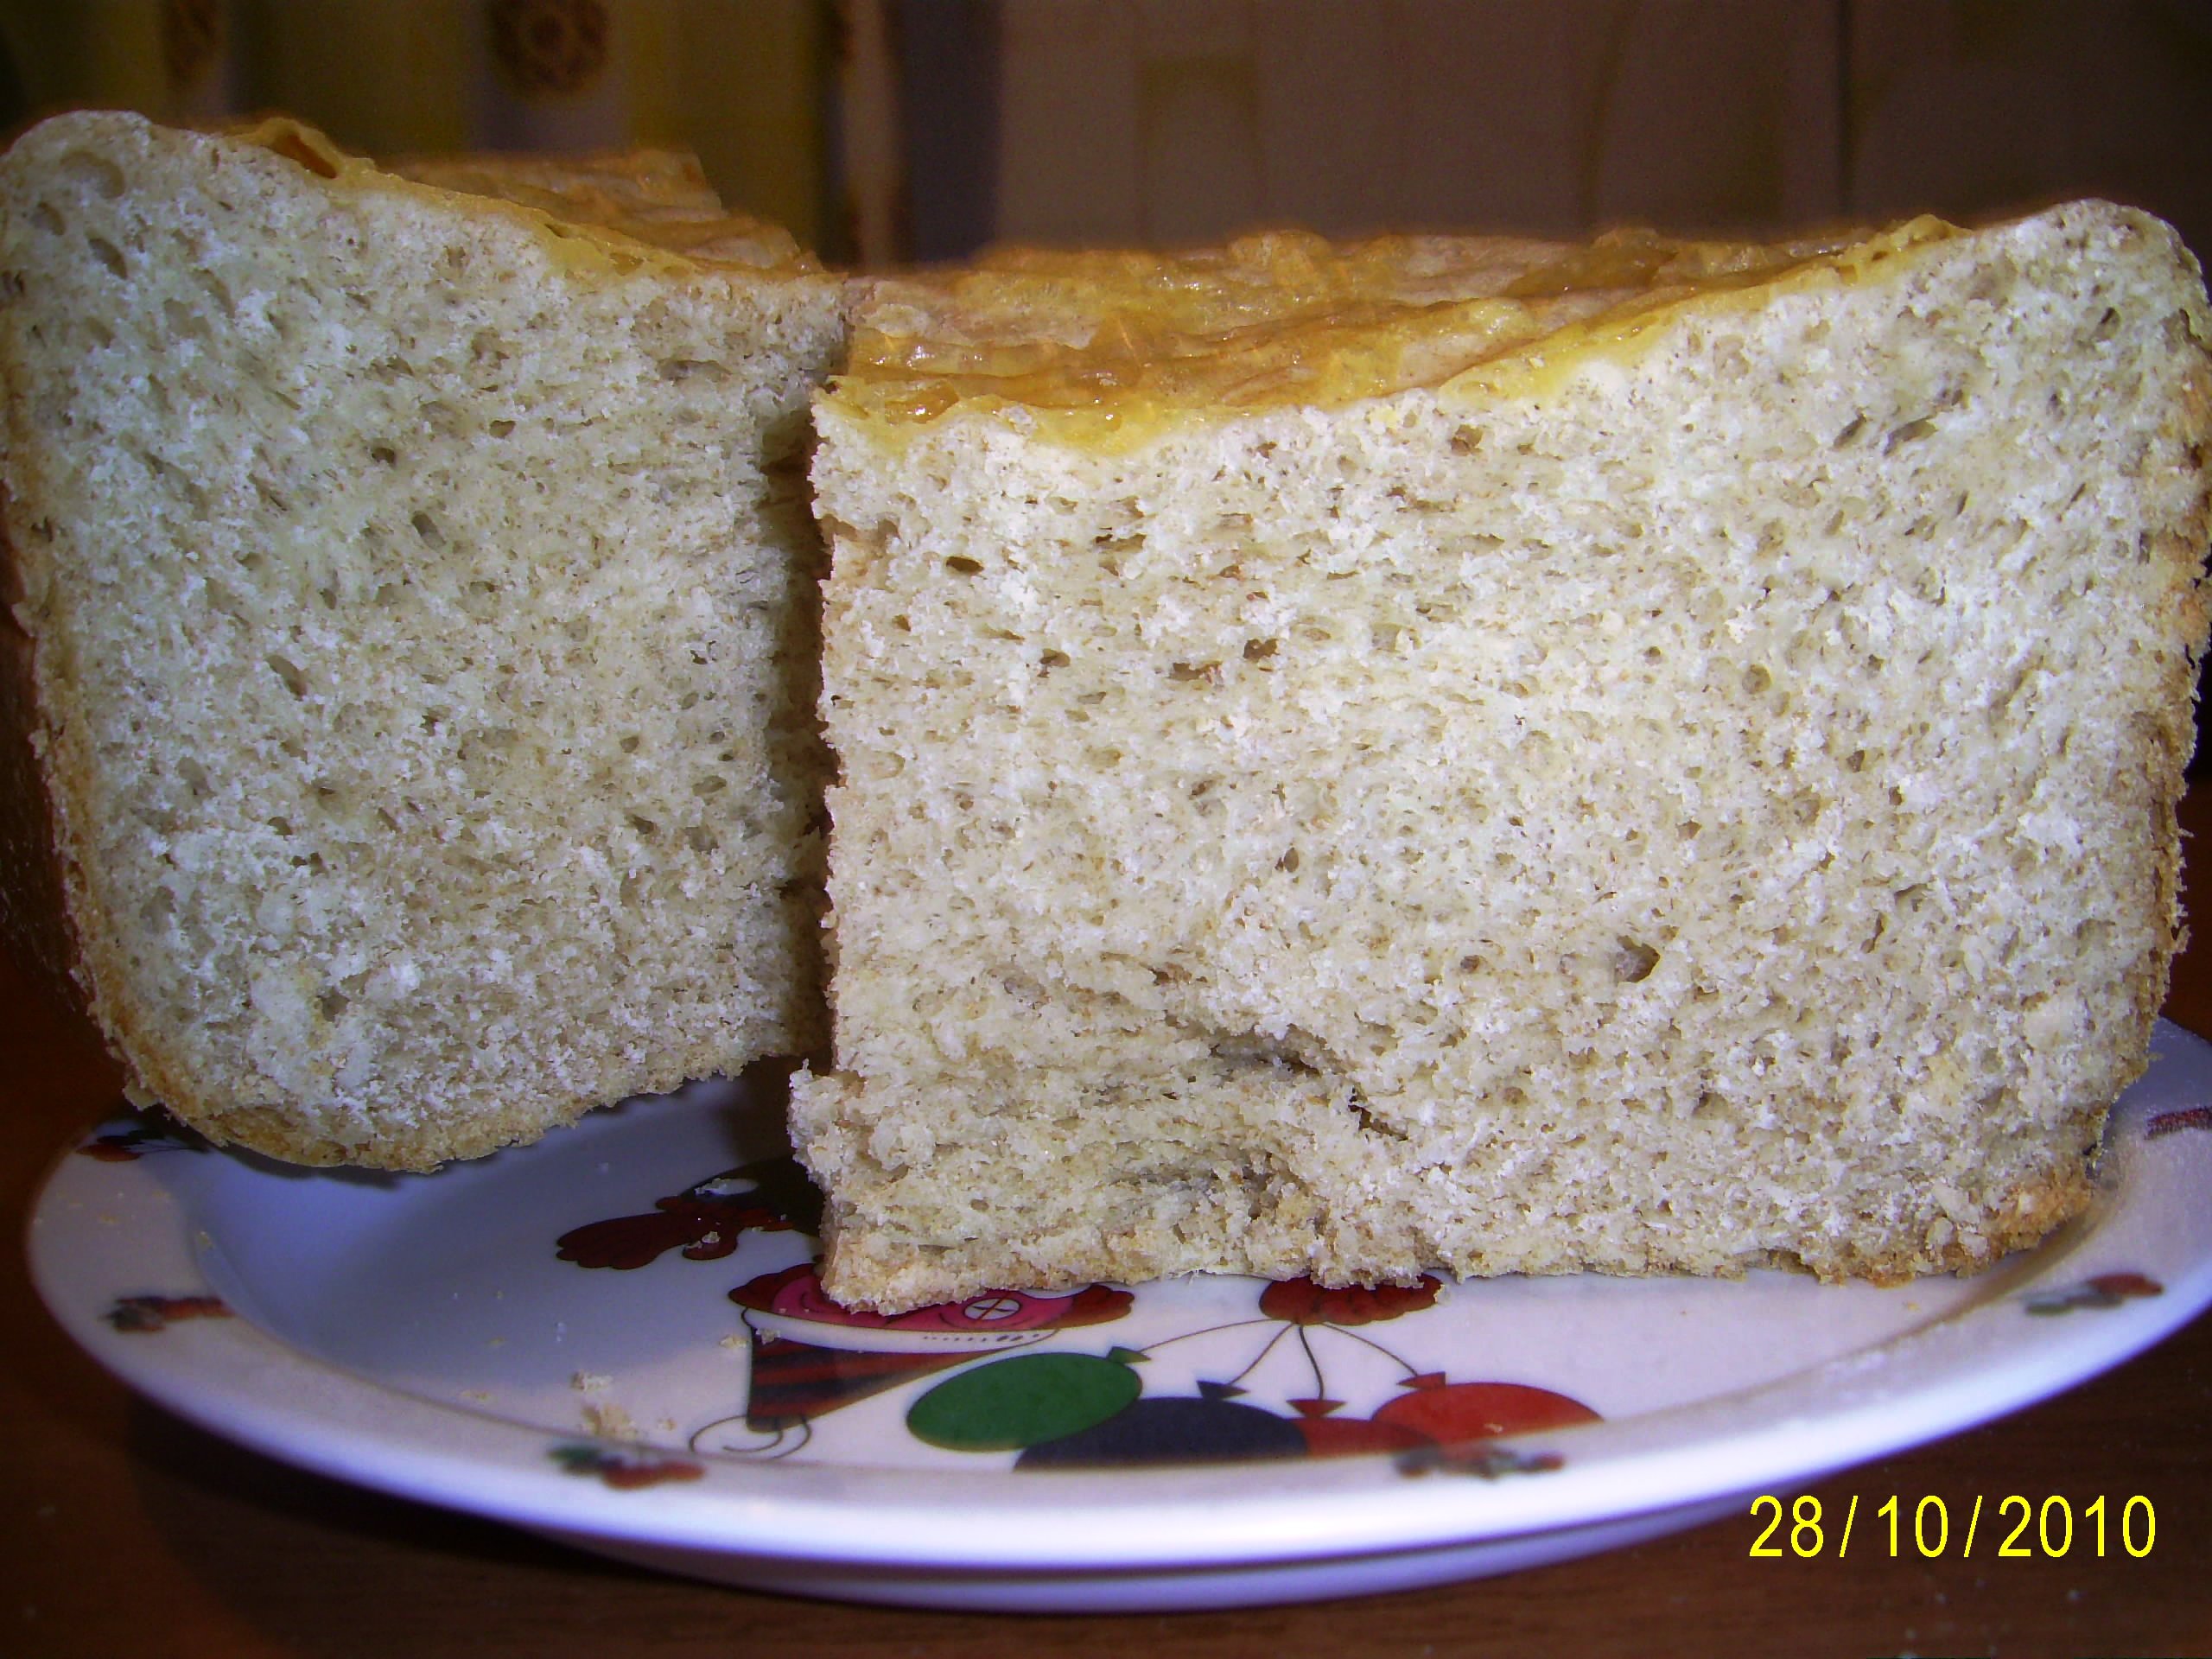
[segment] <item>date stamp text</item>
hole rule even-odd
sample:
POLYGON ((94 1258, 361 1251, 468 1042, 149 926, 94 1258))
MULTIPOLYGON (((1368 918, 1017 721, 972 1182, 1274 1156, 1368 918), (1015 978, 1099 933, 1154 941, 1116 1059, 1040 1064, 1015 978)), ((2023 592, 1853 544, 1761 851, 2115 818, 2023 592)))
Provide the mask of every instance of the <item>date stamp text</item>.
POLYGON ((1839 1516, 1816 1496, 1806 1494, 1789 1499, 1764 1494, 1752 1500, 1749 1515, 1761 1525, 1748 1550, 1751 1559, 1845 1559, 1855 1541, 1862 1555, 1975 1558, 1976 1550, 1998 1559, 2059 1560, 2075 1554, 2149 1556, 2156 1541, 2157 1517, 2152 1499, 2138 1495, 2123 1499, 2101 1494, 2081 1502, 2060 1493, 2037 1498, 2014 1493, 1993 1499, 1983 1494, 1956 1504, 1934 1493, 1915 1499, 1891 1495, 1862 1512, 1859 1496, 1853 1494, 1839 1516))

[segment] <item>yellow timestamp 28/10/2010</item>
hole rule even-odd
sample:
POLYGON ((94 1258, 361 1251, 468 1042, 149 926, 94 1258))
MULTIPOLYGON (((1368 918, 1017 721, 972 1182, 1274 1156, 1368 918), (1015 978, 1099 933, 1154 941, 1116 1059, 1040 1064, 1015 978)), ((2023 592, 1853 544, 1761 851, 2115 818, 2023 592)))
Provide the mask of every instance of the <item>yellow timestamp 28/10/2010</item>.
MULTIPOLYGON (((2063 1493, 2036 1499, 2019 1494, 2005 1495, 1991 1505, 1985 1495, 1975 1495, 1959 1526, 1955 1506, 1936 1494, 1909 1501, 1892 1494, 1871 1510, 1872 1548, 1891 1558, 1909 1554, 1938 1560, 1955 1549, 1961 1559, 1971 1558, 1979 1541, 1984 1555, 2004 1559, 2063 1559, 2075 1552, 2148 1557, 2156 1541, 2157 1519, 2153 1501, 2139 1494, 2120 1501, 2101 1494, 2078 1505, 2063 1493), (1989 1533, 1981 1531, 1986 1506, 1993 1510, 1989 1533)), ((1749 1510, 1753 1519, 1765 1521, 1747 1553, 1753 1559, 1846 1557, 1859 1519, 1860 1499, 1853 1493, 1838 1526, 1815 1495, 1803 1494, 1789 1502, 1771 1494, 1755 1497, 1749 1510)), ((1861 1554, 1867 1552, 1867 1532, 1861 1532, 1861 1554)))

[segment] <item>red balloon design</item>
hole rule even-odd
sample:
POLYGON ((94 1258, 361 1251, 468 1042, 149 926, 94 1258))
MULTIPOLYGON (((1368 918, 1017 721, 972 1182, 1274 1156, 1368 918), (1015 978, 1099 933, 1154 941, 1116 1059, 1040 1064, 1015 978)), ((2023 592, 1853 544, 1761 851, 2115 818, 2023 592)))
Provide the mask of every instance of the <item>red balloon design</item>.
POLYGON ((1372 1415, 1375 1422, 1408 1428, 1443 1445, 1516 1433, 1559 1428, 1602 1421, 1599 1414, 1577 1400, 1548 1389, 1521 1384, 1491 1382, 1446 1383, 1432 1373, 1409 1381, 1408 1392, 1379 1408, 1372 1415))

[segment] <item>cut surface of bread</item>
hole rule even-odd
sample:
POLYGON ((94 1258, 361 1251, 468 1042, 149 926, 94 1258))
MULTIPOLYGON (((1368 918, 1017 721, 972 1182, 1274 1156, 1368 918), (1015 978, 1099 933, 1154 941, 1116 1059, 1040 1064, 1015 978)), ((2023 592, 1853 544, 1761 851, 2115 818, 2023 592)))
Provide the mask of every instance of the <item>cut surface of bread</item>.
POLYGON ((2166 226, 2109 204, 2082 203, 1975 232, 1922 219, 1884 233, 1761 249, 1618 235, 1586 246, 1411 238, 1344 248, 1279 235, 1197 256, 1015 254, 945 279, 885 283, 861 312, 850 367, 817 401, 817 506, 830 535, 823 709, 841 781, 831 790, 835 1068, 795 1084, 795 1138, 829 1201, 828 1289, 842 1302, 890 1310, 977 1291, 1214 1269, 1370 1283, 1440 1270, 1731 1273, 1770 1262, 1879 1280, 1983 1265, 2081 1210, 2106 1109, 2141 1069, 2177 935, 2176 805, 2190 739, 2212 390, 2202 282, 2166 226))
POLYGON ((219 137, 91 112, 35 127, 0 162, 0 317, 10 575, 8 929, 70 967, 133 1084, 212 1136, 293 1160, 420 1168, 537 1135, 590 1107, 817 1041, 820 741, 812 720, 817 540, 805 505, 802 454, 808 393, 842 349, 844 292, 768 226, 722 217, 694 170, 665 156, 559 168, 500 162, 441 164, 467 194, 378 169, 289 121, 219 137))

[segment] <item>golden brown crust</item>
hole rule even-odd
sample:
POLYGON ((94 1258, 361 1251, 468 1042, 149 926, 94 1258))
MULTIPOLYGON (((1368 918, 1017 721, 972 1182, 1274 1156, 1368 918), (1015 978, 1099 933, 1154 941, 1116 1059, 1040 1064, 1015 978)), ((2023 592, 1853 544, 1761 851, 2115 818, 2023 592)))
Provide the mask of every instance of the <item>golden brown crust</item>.
POLYGON ((34 551, 45 533, 22 512, 16 491, 29 482, 22 446, 10 442, 6 458, 13 483, 0 485, 0 936, 64 1003, 93 1020, 124 1071, 126 1090, 137 1097, 191 1099, 191 1091, 162 1057, 159 1033, 148 1030, 127 1001, 109 989, 125 983, 124 964, 116 956, 100 905, 82 863, 74 828, 94 810, 87 770, 73 760, 65 715, 50 702, 38 601, 50 591, 50 569, 43 555, 34 551))
POLYGON ((533 225, 554 251, 577 269, 624 276, 646 260, 678 272, 687 264, 753 270, 779 278, 821 274, 819 265, 781 226, 723 207, 695 159, 685 152, 645 148, 569 157, 480 154, 373 160, 347 152, 316 127, 287 115, 270 115, 251 124, 222 125, 215 135, 281 156, 342 190, 427 191, 468 200, 475 211, 512 213, 533 225))
POLYGON ((1445 388, 1484 372, 1555 374, 1580 356, 1631 349, 1680 309, 1819 280, 1856 282, 1886 259, 1959 237, 1958 228, 1925 217, 1872 234, 1767 243, 1688 241, 1638 231, 1613 232, 1584 245, 1491 237, 1384 237, 1343 245, 1294 232, 1246 237, 1222 248, 1171 254, 1001 250, 969 270, 884 283, 861 319, 848 370, 832 395, 844 410, 877 423, 887 437, 959 410, 991 416, 1017 410, 1020 428, 1101 451, 1122 452, 1187 422, 1209 423, 1287 404, 1327 408, 1417 388, 1445 388))
POLYGON ((2012 1252, 2039 1244, 2060 1226, 2087 1212, 2098 1194, 2086 1157, 2052 1170, 2044 1180, 2016 1186, 1981 1222, 1979 1230, 1969 1238, 1948 1227, 1941 1236, 1932 1234, 1914 1245, 1875 1253, 1848 1246, 1823 1255, 1808 1251, 1787 1253, 1770 1265, 1802 1268, 1829 1284, 1859 1281, 1891 1287, 1931 1274, 1973 1274, 1988 1269, 2012 1252))
POLYGON ((78 953, 66 899, 66 877, 56 836, 55 807, 36 748, 45 741, 36 690, 36 640, 24 625, 21 609, 26 587, 9 497, 0 486, 0 938, 71 1005, 81 1008, 85 1000, 73 972, 78 953))
POLYGON ((456 194, 509 201, 565 222, 601 226, 691 257, 734 263, 791 272, 816 268, 783 227, 725 208, 694 157, 686 152, 642 149, 576 157, 493 155, 404 158, 381 163, 388 174, 456 194))

